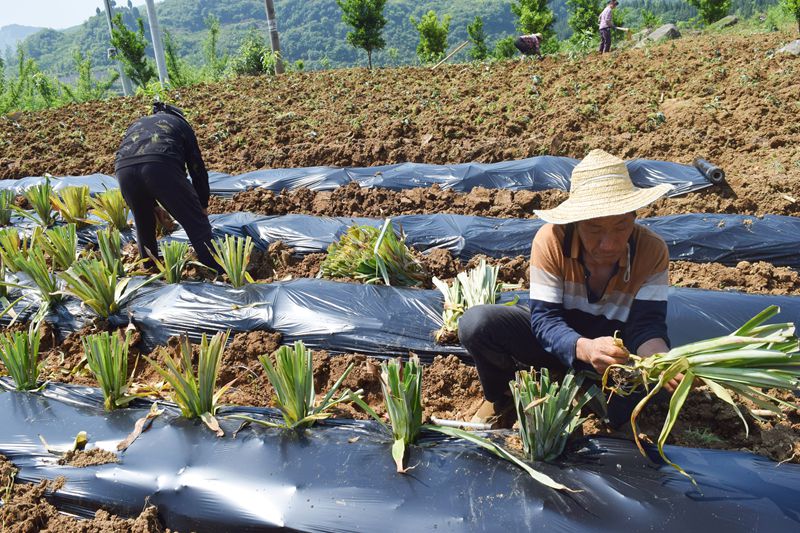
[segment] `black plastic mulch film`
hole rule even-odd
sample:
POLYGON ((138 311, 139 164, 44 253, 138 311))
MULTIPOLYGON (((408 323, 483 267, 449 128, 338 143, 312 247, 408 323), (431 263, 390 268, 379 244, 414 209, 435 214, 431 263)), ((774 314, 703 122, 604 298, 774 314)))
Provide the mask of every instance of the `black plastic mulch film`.
MULTIPOLYGON (((464 193, 476 187, 539 191, 553 189, 569 190, 571 172, 579 160, 565 157, 549 156, 539 156, 522 160, 494 163, 468 163, 452 165, 437 165, 406 163, 369 167, 315 167, 259 170, 237 175, 209 172, 211 194, 227 196, 253 188, 263 188, 276 191, 305 187, 315 190, 332 190, 352 182, 358 183, 362 187, 377 187, 397 190, 436 185, 464 193)), ((704 160, 695 161, 695 166, 656 160, 635 159, 626 163, 634 183, 641 187, 650 187, 664 182, 674 186, 671 196, 698 190, 719 182, 719 169, 704 160)), ((86 176, 71 176, 50 178, 57 189, 69 185, 89 185, 92 194, 118 186, 114 177, 101 174, 86 176)), ((45 177, 28 177, 18 180, 0 180, 0 189, 9 188, 19 193, 26 188, 44 181, 45 177)))
POLYGON ((121 515, 137 515, 146 501, 158 507, 159 517, 167 527, 181 531, 257 531, 271 529, 322 532, 369 531, 682 531, 771 532, 796 530, 800 515, 798 484, 800 465, 780 465, 748 453, 703 450, 668 446, 665 453, 697 478, 699 490, 672 468, 659 462, 651 449, 649 458, 641 457, 632 442, 607 438, 583 439, 556 464, 537 463, 535 467, 580 493, 569 494, 551 490, 533 481, 526 473, 462 440, 427 435, 410 451, 410 462, 417 466, 406 475, 396 473, 390 450, 390 438, 375 422, 335 421, 319 424, 302 434, 277 429, 247 428, 230 437, 239 424, 225 416, 234 412, 274 418, 276 413, 254 408, 221 410, 218 415, 227 436, 218 438, 199 422, 180 418, 176 409, 170 408, 119 457, 120 463, 81 468, 55 465, 56 457, 44 450, 37 435, 42 434, 52 448, 68 448, 78 431, 88 431, 91 446, 113 450, 149 408, 145 401, 108 414, 102 410, 102 397, 93 389, 50 384, 42 393, 0 392, 0 451, 20 468, 18 481, 31 482, 63 476, 67 483, 50 497, 62 511, 89 517, 99 507, 121 515))
MULTIPOLYGON (((245 429, 233 440, 230 435, 238 425, 224 416, 234 411, 275 418, 275 412, 254 408, 226 408, 219 413, 227 435, 219 439, 198 422, 181 419, 173 406, 120 457, 121 463, 79 469, 55 464, 56 458, 44 450, 36 436, 42 434, 53 447, 67 447, 79 431, 88 431, 92 445, 112 450, 150 406, 137 401, 132 408, 105 413, 97 390, 50 383, 42 393, 0 392, 0 451, 21 469, 17 480, 32 482, 64 476, 68 482, 51 497, 62 511, 90 517, 98 507, 123 515, 136 515, 145 501, 157 505, 165 526, 182 531, 252 531, 276 528, 306 531, 512 531, 531 530, 606 531, 672 530, 795 531, 800 520, 800 466, 774 463, 753 454, 668 447, 667 454, 696 477, 700 490, 650 453, 649 459, 640 456, 631 442, 605 438, 585 439, 557 465, 536 465, 555 479, 582 492, 568 495, 544 488, 516 468, 463 441, 430 435, 412 449, 411 461, 418 466, 405 476, 394 472, 389 438, 374 422, 340 421, 324 422, 302 435, 279 430, 245 429)), ((432 333, 441 325, 439 292, 304 279, 267 285, 252 284, 239 289, 217 284, 190 283, 144 287, 114 320, 121 324, 133 320, 149 349, 182 332, 197 340, 202 331, 271 329, 282 333, 286 343, 300 338, 313 348, 389 356, 418 352, 426 360, 439 353, 454 353, 468 360, 463 348, 432 343, 432 333)), ((703 219, 663 217, 646 221, 670 243, 673 258, 735 262, 749 241, 790 264, 785 242, 768 249, 764 242, 775 242, 775 227, 768 235, 758 233, 760 224, 785 223, 778 235, 798 235, 790 217, 716 219, 722 215, 687 215, 703 219), (735 231, 710 246, 707 234, 719 234, 727 226, 735 231), (691 223, 698 223, 695 241, 682 237, 691 223), (729 259, 707 259, 716 253, 729 259)), ((781 305, 780 321, 800 321, 800 299, 670 288, 668 323, 672 343, 679 344, 726 333, 768 305, 781 305)), ((495 256, 528 254, 535 221, 502 221, 472 217, 397 217, 412 244, 420 248, 445 247, 464 259, 479 252, 495 256), (487 235, 501 230, 512 244, 510 250, 492 251, 487 235)), ((288 216, 269 226, 261 216, 234 214, 215 219, 217 233, 252 234, 261 247, 273 240, 274 231, 306 230, 293 244, 302 253, 316 250, 334 222, 343 228, 341 220, 307 218, 287 227, 288 216)), ((92 317, 71 298, 47 315, 62 335, 78 329, 92 317)), ((290 182, 321 189, 333 179, 320 168, 319 178, 281 177, 280 190, 290 182)), ((387 167, 379 173, 371 169, 373 186, 383 186, 401 170, 387 167)), ((27 299, 16 306, 29 316, 39 305, 34 291, 24 291, 27 299)), ((469 165, 458 165, 462 183, 470 184, 469 165)), ((506 178, 489 183, 510 184, 506 178)))

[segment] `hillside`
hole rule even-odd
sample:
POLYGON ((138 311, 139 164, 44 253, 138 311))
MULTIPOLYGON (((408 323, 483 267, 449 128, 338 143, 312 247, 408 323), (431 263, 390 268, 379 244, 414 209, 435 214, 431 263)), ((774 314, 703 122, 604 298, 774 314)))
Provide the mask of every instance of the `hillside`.
POLYGON ((22 41, 27 37, 36 33, 43 29, 39 27, 26 26, 15 24, 0 27, 0 58, 11 55, 18 42, 22 41))
MULTIPOLYGON (((758 36, 719 35, 689 37, 658 46, 577 60, 547 58, 542 62, 514 61, 485 65, 451 65, 432 72, 426 68, 354 69, 291 74, 278 78, 242 78, 211 85, 196 86, 172 93, 176 103, 185 109, 196 128, 209 169, 235 174, 265 167, 332 165, 373 165, 406 161, 435 163, 490 162, 547 154, 581 157, 591 148, 600 147, 626 158, 655 158, 687 163, 700 154, 725 168, 730 186, 695 194, 655 207, 653 213, 707 211, 745 213, 800 214, 800 131, 796 57, 769 53, 794 36, 783 32, 758 36), (542 79, 537 85, 531 81, 534 74, 542 79)), ((0 118, 0 178, 19 178, 30 175, 112 173, 114 152, 128 123, 148 108, 148 101, 132 98, 117 98, 106 101, 0 118)))
MULTIPOLYGON (((388 0, 385 11, 388 22, 384 32, 387 46, 372 57, 376 65, 415 64, 418 35, 408 20, 411 15, 418 18, 430 9, 452 16, 449 46, 453 47, 467 39, 466 26, 478 15, 483 17, 490 47, 499 39, 515 33, 514 18, 510 10, 511 0, 388 0)), ((275 0, 284 57, 290 61, 303 60, 307 69, 362 65, 366 63, 365 55, 347 44, 345 38, 348 28, 341 22, 341 12, 334 0, 275 0)), ((155 4, 162 28, 171 32, 183 57, 196 66, 204 64, 203 43, 208 33, 204 20, 212 14, 219 18, 221 27, 220 48, 223 53, 234 54, 247 32, 254 27, 266 31, 264 2, 260 0, 165 0, 155 4)), ((28 55, 36 60, 42 69, 63 78, 73 74, 72 52, 76 49, 91 57, 99 73, 111 66, 106 56, 108 32, 104 14, 99 12, 82 24, 64 31, 44 30, 27 38, 23 45, 28 55)), ((627 26, 640 26, 642 10, 654 12, 665 23, 687 21, 696 15, 696 11, 683 0, 622 0, 618 14, 627 26)), ((548 3, 555 14, 554 30, 561 40, 570 36, 566 0, 552 0, 548 3)), ((730 11, 748 17, 776 4, 778 0, 734 0, 730 11)), ((144 5, 125 7, 120 0, 118 9, 129 27, 134 27, 136 18, 147 20, 144 5)), ((467 58, 465 51, 456 56, 456 60, 467 58)), ((145 23, 145 30, 149 40, 149 27, 145 23)))

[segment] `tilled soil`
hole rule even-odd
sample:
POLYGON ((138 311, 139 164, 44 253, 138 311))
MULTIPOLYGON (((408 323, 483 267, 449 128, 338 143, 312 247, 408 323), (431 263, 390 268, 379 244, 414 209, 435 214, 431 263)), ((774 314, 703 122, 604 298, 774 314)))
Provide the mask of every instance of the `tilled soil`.
POLYGON ((3 532, 14 533, 31 533, 41 531, 80 533, 90 532, 115 533, 155 533, 169 531, 162 526, 159 520, 156 507, 147 505, 138 517, 126 519, 113 515, 104 510, 98 510, 91 520, 81 520, 58 513, 57 509, 47 501, 47 496, 61 489, 65 483, 63 478, 52 481, 43 481, 37 484, 19 483, 10 483, 16 474, 16 467, 5 457, 0 454, 0 487, 10 487, 9 492, 2 495, 3 504, 0 508, 0 520, 3 532))
MULTIPOLYGON (((649 158, 688 163, 699 154, 726 169, 730 188, 705 191, 658 203, 648 213, 718 212, 792 214, 800 213, 797 68, 795 57, 771 52, 796 36, 780 32, 758 35, 693 35, 647 48, 577 58, 549 57, 540 62, 521 61, 446 65, 439 68, 351 69, 289 74, 278 78, 248 77, 174 90, 170 97, 189 114, 209 169, 235 174, 258 169, 325 165, 367 166, 407 161, 437 164, 504 161, 545 154, 582 158, 591 148, 601 148, 625 158, 649 158)), ((123 133, 132 120, 149 110, 150 102, 143 98, 116 98, 34 113, 22 112, 0 118, 0 178, 19 178, 31 175, 78 175, 96 172, 113 173, 113 157, 123 133)))

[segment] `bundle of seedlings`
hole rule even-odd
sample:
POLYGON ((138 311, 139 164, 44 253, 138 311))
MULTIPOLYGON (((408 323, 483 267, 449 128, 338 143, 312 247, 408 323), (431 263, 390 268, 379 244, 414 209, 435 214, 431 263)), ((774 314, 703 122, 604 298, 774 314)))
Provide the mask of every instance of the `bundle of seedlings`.
POLYGON ((314 382, 312 350, 307 350, 302 341, 296 341, 293 347, 282 346, 271 356, 264 354, 259 359, 275 392, 277 406, 281 413, 284 422, 281 424, 242 415, 232 415, 237 418, 269 427, 276 427, 290 429, 309 427, 319 420, 323 420, 332 416, 332 408, 341 403, 350 401, 351 394, 360 395, 360 390, 355 393, 346 388, 337 398, 335 396, 341 385, 353 368, 355 363, 350 364, 322 399, 317 403, 314 382))
POLYGON ((226 235, 224 241, 216 240, 212 242, 213 251, 212 256, 217 263, 222 267, 229 281, 234 288, 241 288, 246 282, 253 283, 253 279, 247 270, 254 245, 250 236, 244 237, 226 235))
POLYGON ((13 207, 14 205, 14 195, 12 191, 7 189, 0 190, 0 226, 8 226, 10 223, 12 215, 14 211, 13 207))
POLYGON ((86 336, 82 340, 88 368, 95 377, 99 384, 104 397, 104 408, 109 411, 125 406, 137 396, 128 394, 129 380, 127 375, 128 367, 128 354, 130 338, 130 331, 127 331, 124 341, 115 333, 106 332, 86 336))
POLYGON ((798 407, 778 398, 770 389, 793 391, 800 388, 800 347, 793 323, 764 324, 779 312, 778 306, 770 306, 729 335, 692 343, 647 357, 631 355, 629 364, 610 366, 603 375, 603 386, 614 394, 627 395, 642 389, 647 393, 632 412, 631 424, 637 445, 644 455, 636 425, 638 416, 649 402, 673 379, 681 380, 672 395, 667 416, 658 439, 658 452, 665 461, 695 482, 682 468, 668 459, 664 452, 664 445, 695 382, 705 384, 713 394, 733 407, 749 432, 746 419, 730 393, 735 393, 756 405, 782 416, 781 406, 797 409, 798 407))
POLYGON ((351 399, 393 435, 392 455, 399 473, 406 473, 411 469, 407 467, 407 452, 410 445, 416 444, 423 430, 431 430, 451 437, 465 439, 516 465, 524 470, 535 480, 551 488, 573 492, 568 488, 535 469, 502 447, 492 441, 465 430, 423 423, 422 390, 422 380, 423 370, 418 357, 412 354, 405 366, 398 358, 381 363, 380 382, 391 427, 387 426, 383 419, 357 395, 351 395, 351 399))
MULTIPOLYGON (((17 271, 24 273, 32 280, 39 292, 39 295, 45 307, 60 302, 64 299, 64 294, 60 292, 57 278, 51 271, 49 267, 42 246, 36 240, 28 250, 26 255, 17 255, 14 259, 17 271)), ((15 285, 24 288, 33 288, 20 285, 15 285)))
POLYGON ((91 197, 88 186, 72 186, 63 188, 61 191, 52 193, 51 200, 52 205, 65 222, 75 224, 78 229, 83 228, 93 223, 88 218, 91 197))
POLYGON ((220 438, 224 433, 214 415, 219 407, 219 399, 234 382, 230 382, 216 391, 216 382, 220 367, 223 351, 229 336, 230 331, 216 333, 210 340, 203 333, 199 349, 196 373, 192 367, 193 349, 188 337, 182 337, 180 343, 181 356, 176 360, 168 353, 163 351, 165 368, 150 358, 145 358, 171 387, 173 391, 172 399, 179 407, 183 416, 189 419, 199 418, 220 438))
POLYGON ((121 232, 128 228, 128 218, 130 211, 119 189, 110 189, 106 191, 90 198, 90 203, 93 209, 93 214, 121 232))
POLYGON ((17 265, 19 260, 23 260, 27 257, 30 241, 24 237, 20 237, 19 231, 13 227, 0 229, 0 258, 2 258, 3 263, 8 271, 14 273, 19 271, 17 265))
POLYGON ((165 282, 169 284, 180 283, 182 277, 182 273, 189 260, 189 247, 188 243, 179 241, 169 241, 160 243, 161 253, 161 260, 151 254, 151 258, 159 272, 164 278, 165 282))
POLYGON ((98 243, 97 254, 100 260, 108 271, 116 273, 119 276, 125 276, 125 271, 122 259, 121 234, 117 228, 113 226, 109 226, 99 230, 96 233, 98 243))
POLYGON ((35 242, 38 242, 50 258, 53 269, 62 271, 68 269, 77 258, 78 254, 78 241, 75 223, 69 223, 63 226, 58 226, 48 229, 39 237, 34 238, 35 242))
POLYGON ((33 214, 16 206, 13 207, 19 214, 32 220, 43 227, 49 227, 55 224, 56 220, 56 215, 52 209, 51 198, 53 191, 48 178, 43 184, 32 186, 23 192, 24 197, 33 210, 33 214))
POLYGON ((69 294, 79 299, 86 306, 90 308, 100 317, 105 319, 119 311, 121 307, 134 295, 137 290, 155 280, 159 276, 152 276, 133 289, 128 288, 132 278, 120 278, 117 272, 112 270, 103 262, 93 258, 77 259, 69 269, 58 274, 66 286, 62 294, 69 294))
MULTIPOLYGON (((457 341, 458 321, 465 311, 474 306, 486 304, 495 304, 499 298, 504 284, 498 281, 499 266, 490 266, 482 259, 477 267, 465 272, 460 272, 450 285, 436 277, 432 277, 432 282, 444 296, 443 325, 434 335, 437 342, 448 340, 457 341)), ((503 305, 515 305, 520 298, 516 297, 511 301, 503 305)))
POLYGON ((38 381, 42 364, 39 359, 39 347, 41 336, 39 325, 39 321, 32 321, 27 331, 19 331, 0 334, 0 358, 8 373, 14 381, 15 388, 20 391, 34 390, 38 388, 38 381))
POLYGON ((593 385, 584 392, 580 392, 584 377, 568 372, 560 382, 550 379, 548 368, 543 368, 538 372, 518 371, 515 375, 515 380, 510 382, 510 386, 518 420, 519 434, 526 456, 533 461, 553 461, 562 454, 569 438, 573 433, 587 418, 581 418, 581 411, 593 398, 600 395, 600 390, 593 385))
POLYGON ((422 284, 426 278, 423 267, 414 259, 405 243, 405 237, 396 233, 390 218, 387 218, 380 229, 366 225, 352 225, 338 242, 331 243, 327 251, 327 255, 320 267, 320 277, 337 278, 352 278, 370 284, 382 282, 387 285, 414 286, 422 284))

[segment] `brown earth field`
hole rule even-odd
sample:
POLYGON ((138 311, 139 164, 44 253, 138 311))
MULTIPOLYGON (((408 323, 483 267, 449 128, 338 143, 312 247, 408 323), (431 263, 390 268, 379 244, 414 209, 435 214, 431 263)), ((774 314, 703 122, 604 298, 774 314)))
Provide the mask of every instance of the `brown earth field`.
MULTIPOLYGON (((209 169, 236 174, 257 169, 322 165, 367 166, 407 161, 441 164, 502 161, 544 154, 582 157, 590 148, 601 148, 625 158, 653 158, 688 163, 699 154, 726 169, 729 185, 662 201, 643 214, 701 212, 756 214, 797 214, 800 210, 800 94, 797 90, 799 60, 791 55, 771 52, 795 36, 781 32, 761 35, 692 36, 642 49, 582 58, 549 57, 544 60, 448 65, 432 71, 426 68, 354 69, 289 74, 278 78, 240 78, 172 91, 170 97, 187 112, 196 129, 209 169)), ((20 178, 28 175, 113 173, 113 155, 127 125, 148 109, 150 103, 141 98, 118 98, 35 113, 21 112, 0 118, 0 178, 20 178)))

